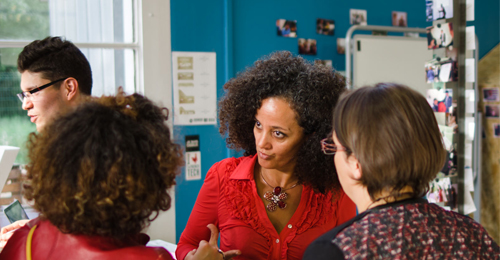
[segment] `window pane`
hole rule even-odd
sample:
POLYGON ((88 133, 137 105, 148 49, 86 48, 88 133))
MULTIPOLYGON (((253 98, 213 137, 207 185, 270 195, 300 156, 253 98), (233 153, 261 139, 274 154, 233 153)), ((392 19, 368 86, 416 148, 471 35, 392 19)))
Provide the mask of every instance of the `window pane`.
POLYGON ((19 49, 9 48, 11 49, 0 49, 0 145, 6 145, 20 147, 20 152, 16 158, 15 163, 23 164, 27 163, 27 149, 25 148, 25 144, 28 135, 36 130, 35 124, 31 123, 26 111, 23 111, 21 107, 22 104, 15 94, 20 93, 20 75, 17 71, 17 57, 21 50, 19 49))
POLYGON ((49 35, 49 6, 47 1, 33 0, 1 0, 0 7, 0 38, 6 40, 29 40, 42 39, 49 35))
MULTIPOLYGON (((22 49, 16 48, 0 48, 0 145, 8 145, 22 148, 16 159, 16 163, 23 164, 27 164, 27 153, 25 145, 28 135, 36 130, 35 124, 31 123, 27 115, 27 111, 22 110, 21 103, 16 94, 20 92, 20 75, 17 70, 17 58, 22 49)), ((92 70, 93 78, 92 96, 111 95, 115 94, 119 86, 122 86, 125 92, 130 94, 135 92, 135 69, 134 50, 130 49, 82 49, 82 51, 89 61, 92 70)))
POLYGON ((116 1, 110 0, 51 0, 49 5, 50 15, 50 35, 56 36, 63 35, 69 40, 76 42, 103 43, 130 43, 134 41, 133 36, 133 27, 134 23, 133 10, 133 0, 116 1))
POLYGON ((74 42, 95 43, 130 43, 134 42, 134 31, 133 0, 114 1, 112 0, 52 0, 48 1, 34 0, 1 0, 0 7, 0 39, 7 40, 29 40, 42 39, 50 35, 55 36, 63 36, 74 42))
POLYGON ((115 94, 117 89, 121 86, 127 94, 135 93, 135 67, 134 50, 130 49, 81 49, 84 54, 87 58, 91 66, 93 80, 92 95, 98 97, 102 95, 111 95, 115 94))

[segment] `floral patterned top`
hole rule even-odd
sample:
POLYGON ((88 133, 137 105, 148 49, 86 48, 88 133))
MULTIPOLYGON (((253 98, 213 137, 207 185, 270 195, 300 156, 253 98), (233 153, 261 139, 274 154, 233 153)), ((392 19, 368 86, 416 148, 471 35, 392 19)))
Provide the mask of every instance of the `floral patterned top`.
POLYGON ((304 260, 341 259, 500 259, 500 249, 482 226, 470 218, 452 211, 447 211, 435 204, 430 204, 424 199, 411 199, 398 202, 382 205, 366 211, 340 226, 323 235, 311 244, 304 255, 304 260))

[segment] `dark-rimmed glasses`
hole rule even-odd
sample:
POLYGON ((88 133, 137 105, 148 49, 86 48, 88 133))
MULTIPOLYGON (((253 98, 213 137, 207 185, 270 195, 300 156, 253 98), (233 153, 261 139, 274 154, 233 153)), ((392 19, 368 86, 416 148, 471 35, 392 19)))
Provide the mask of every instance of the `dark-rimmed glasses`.
POLYGON ((24 102, 25 97, 26 98, 32 100, 33 94, 42 90, 55 84, 59 82, 67 79, 68 77, 64 78, 62 78, 51 82, 41 86, 33 89, 29 91, 27 91, 17 94, 17 95, 21 102, 24 102))
POLYGON ((329 137, 321 140, 321 147, 324 154, 329 155, 333 155, 338 151, 345 151, 348 149, 344 148, 340 148, 334 144, 332 137, 329 137))

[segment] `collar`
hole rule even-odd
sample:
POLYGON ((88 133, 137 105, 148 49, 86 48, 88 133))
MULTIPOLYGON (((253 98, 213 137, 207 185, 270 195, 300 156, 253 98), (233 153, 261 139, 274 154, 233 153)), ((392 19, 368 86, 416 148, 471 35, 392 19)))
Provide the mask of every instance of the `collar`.
POLYGON ((251 156, 243 157, 239 164, 236 167, 231 175, 229 179, 240 180, 254 180, 254 175, 253 175, 256 162, 258 157, 256 153, 255 155, 251 156))
POLYGON ((423 198, 410 198, 403 200, 394 202, 381 205, 365 211, 360 214, 358 214, 354 217, 340 225, 328 232, 328 236, 331 237, 331 242, 334 243, 334 240, 341 231, 350 226, 355 222, 358 221, 363 218, 370 213, 389 207, 396 207, 401 205, 421 203, 428 203, 427 199, 423 198))
POLYGON ((396 207, 402 205, 409 204, 424 203, 428 203, 428 202, 426 198, 408 198, 403 200, 402 200, 384 204, 374 207, 365 211, 366 212, 370 212, 376 210, 378 210, 389 207, 396 207))

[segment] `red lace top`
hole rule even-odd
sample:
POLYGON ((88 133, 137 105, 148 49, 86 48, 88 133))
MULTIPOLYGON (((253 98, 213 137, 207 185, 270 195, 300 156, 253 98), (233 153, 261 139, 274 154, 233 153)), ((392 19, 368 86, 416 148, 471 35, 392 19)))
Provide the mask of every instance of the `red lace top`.
POLYGON ((200 240, 208 241, 210 237, 210 231, 206 226, 213 222, 220 230, 220 248, 224 251, 238 248, 243 254, 232 259, 301 259, 305 250, 310 243, 325 232, 355 216, 355 205, 345 194, 342 190, 325 194, 315 193, 310 186, 304 185, 299 205, 285 229, 279 235, 267 216, 264 204, 258 194, 253 174, 257 156, 233 158, 226 159, 213 165, 207 175, 185 229, 177 246, 176 257, 180 260, 184 259, 188 252, 198 247, 200 240))

